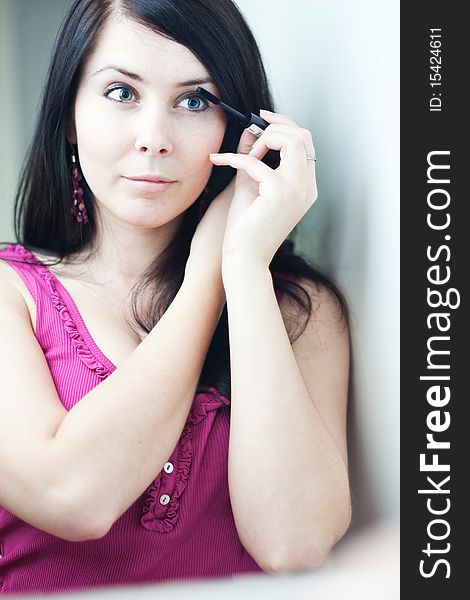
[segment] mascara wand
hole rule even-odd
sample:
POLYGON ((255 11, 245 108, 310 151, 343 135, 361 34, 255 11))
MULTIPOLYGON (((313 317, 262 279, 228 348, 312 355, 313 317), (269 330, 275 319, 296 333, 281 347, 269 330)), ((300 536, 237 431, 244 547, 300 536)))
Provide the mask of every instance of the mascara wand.
POLYGON ((257 137, 260 136, 269 124, 268 122, 253 113, 248 114, 244 114, 240 112, 203 88, 199 86, 196 91, 202 97, 214 104, 219 106, 227 112, 237 117, 239 120, 243 128, 246 128, 257 137))

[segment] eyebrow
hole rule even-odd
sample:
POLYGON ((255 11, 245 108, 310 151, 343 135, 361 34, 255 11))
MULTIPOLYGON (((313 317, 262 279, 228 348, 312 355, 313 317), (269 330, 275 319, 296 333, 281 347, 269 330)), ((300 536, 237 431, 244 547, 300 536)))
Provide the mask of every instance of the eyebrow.
MULTIPOLYGON (((99 69, 92 74, 92 76, 96 75, 106 70, 114 70, 124 75, 129 78, 137 81, 144 84, 144 79, 139 75, 117 66, 112 65, 108 65, 99 69)), ((175 87, 179 87, 199 85, 207 83, 215 83, 210 77, 204 77, 202 78, 196 78, 181 82, 175 84, 175 87)))

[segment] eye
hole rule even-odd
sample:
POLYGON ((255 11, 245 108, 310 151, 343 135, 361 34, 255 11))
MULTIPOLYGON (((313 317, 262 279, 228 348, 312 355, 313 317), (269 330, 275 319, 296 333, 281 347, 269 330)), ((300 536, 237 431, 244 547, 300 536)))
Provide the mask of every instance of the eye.
POLYGON ((182 98, 180 103, 187 102, 186 106, 190 112, 201 112, 209 107, 209 106, 206 100, 197 94, 191 93, 182 98))
POLYGON ((131 102, 135 99, 135 95, 132 89, 127 86, 123 85, 119 85, 109 88, 105 91, 104 96, 116 102, 125 103, 131 102))

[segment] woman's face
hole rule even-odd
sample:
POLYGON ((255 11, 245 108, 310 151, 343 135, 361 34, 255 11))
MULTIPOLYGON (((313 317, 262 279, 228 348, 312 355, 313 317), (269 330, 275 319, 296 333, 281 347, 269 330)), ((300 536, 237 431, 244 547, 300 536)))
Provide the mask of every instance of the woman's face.
POLYGON ((69 139, 77 145, 81 170, 95 198, 97 209, 107 220, 117 219, 139 227, 152 228, 169 223, 182 214, 197 198, 206 186, 212 167, 208 155, 219 150, 224 136, 226 119, 222 110, 193 95, 197 85, 202 85, 217 96, 218 91, 204 66, 187 48, 131 20, 122 18, 110 20, 103 29, 94 49, 83 66, 74 108, 73 129, 69 139), (160 178, 173 183, 157 183, 160 178))

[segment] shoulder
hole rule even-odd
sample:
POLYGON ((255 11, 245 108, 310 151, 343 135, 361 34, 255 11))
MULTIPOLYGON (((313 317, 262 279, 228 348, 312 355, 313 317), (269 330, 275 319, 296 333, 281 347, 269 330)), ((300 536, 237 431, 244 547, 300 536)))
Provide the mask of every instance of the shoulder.
POLYGON ((30 295, 26 286, 21 278, 12 266, 9 265, 6 261, 1 259, 0 253, 0 305, 5 315, 11 314, 12 311, 30 321, 30 311, 28 306, 30 295))
POLYGON ((11 288, 17 288, 20 281, 21 283, 21 279, 15 270, 7 261, 3 259, 1 252, 0 254, 0 293, 11 293, 11 288))
POLYGON ((295 281, 303 288, 310 299, 312 307, 311 313, 306 318, 295 301, 286 295, 282 298, 280 306, 282 315, 291 341, 293 333, 292 351, 305 384, 311 398, 337 444, 346 463, 347 459, 346 430, 346 418, 349 383, 350 353, 349 329, 347 319, 343 312, 341 304, 335 294, 326 286, 303 278, 295 281))
POLYGON ((310 314, 304 309, 288 294, 284 293, 279 303, 280 309, 287 329, 290 335, 296 339, 292 346, 299 346, 301 338, 307 339, 311 342, 316 341, 317 343, 324 342, 333 337, 349 337, 348 319, 339 300, 332 290, 325 285, 304 277, 290 279, 295 284, 294 288, 304 304, 310 304, 311 310, 310 314))

